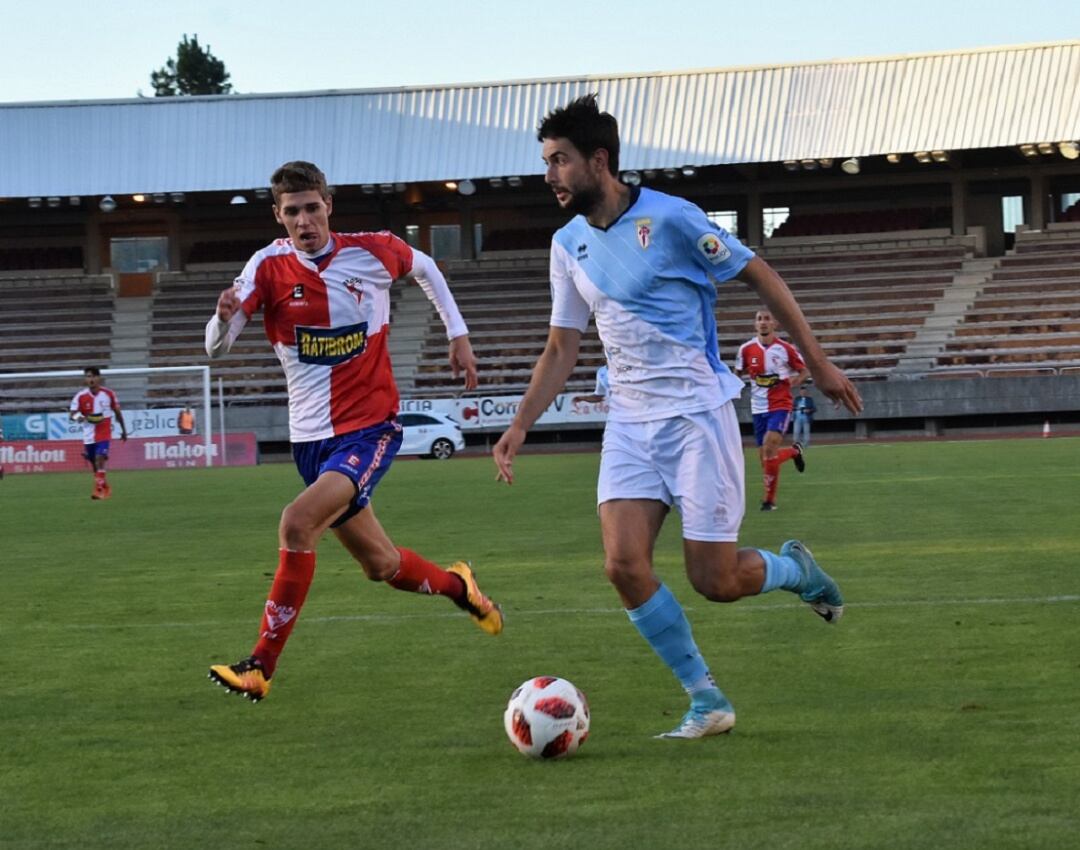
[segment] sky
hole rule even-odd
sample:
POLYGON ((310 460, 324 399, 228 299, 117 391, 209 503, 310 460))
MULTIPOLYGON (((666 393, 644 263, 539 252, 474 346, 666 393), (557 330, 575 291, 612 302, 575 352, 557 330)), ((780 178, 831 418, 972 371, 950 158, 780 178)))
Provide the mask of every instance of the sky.
POLYGON ((1080 39, 1080 3, 1057 0, 983 0, 973 4, 944 0, 905 0, 889 3, 819 0, 752 2, 661 0, 544 3, 521 0, 409 0, 385 4, 369 0, 147 1, 39 0, 31 3, 0 0, 4 48, 0 53, 0 103, 108 99, 153 95, 149 74, 174 56, 183 34, 193 35, 226 65, 236 92, 257 93, 376 88, 780 64, 1080 39))

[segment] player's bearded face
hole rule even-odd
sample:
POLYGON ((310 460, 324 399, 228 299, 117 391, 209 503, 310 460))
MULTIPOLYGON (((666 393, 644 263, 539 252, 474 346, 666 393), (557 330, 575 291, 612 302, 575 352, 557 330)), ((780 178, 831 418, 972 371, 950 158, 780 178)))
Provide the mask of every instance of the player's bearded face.
POLYGON ((603 197, 600 170, 603 166, 594 159, 586 159, 567 139, 545 139, 543 157, 548 166, 545 178, 552 190, 560 207, 574 213, 587 215, 599 205, 603 197))
POLYGON ((561 206, 571 212, 587 216, 601 203, 602 195, 599 180, 593 179, 584 174, 581 179, 569 186, 570 195, 568 201, 564 203, 560 202, 561 206))

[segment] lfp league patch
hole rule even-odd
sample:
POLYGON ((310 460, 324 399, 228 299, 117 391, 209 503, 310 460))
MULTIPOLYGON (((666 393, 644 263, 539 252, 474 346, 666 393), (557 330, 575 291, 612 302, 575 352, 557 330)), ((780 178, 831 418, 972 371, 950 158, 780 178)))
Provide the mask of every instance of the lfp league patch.
POLYGON ((697 241, 697 248, 711 264, 716 265, 726 260, 731 257, 731 251, 720 239, 715 233, 704 233, 697 241))

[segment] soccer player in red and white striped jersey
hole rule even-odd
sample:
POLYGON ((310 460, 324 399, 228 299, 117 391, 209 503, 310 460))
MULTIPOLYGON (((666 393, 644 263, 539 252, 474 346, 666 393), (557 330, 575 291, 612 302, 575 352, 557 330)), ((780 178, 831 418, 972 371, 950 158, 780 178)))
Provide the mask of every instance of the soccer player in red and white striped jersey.
POLYGON ((376 518, 371 502, 372 493, 401 445, 401 428, 396 418, 399 399, 388 352, 391 286, 402 277, 419 284, 438 311, 447 330, 450 366, 455 377, 463 376, 466 390, 477 387, 477 368, 467 329, 444 278, 432 259, 389 233, 335 233, 328 226, 333 204, 324 173, 311 163, 299 161, 284 164, 271 178, 275 217, 289 235, 256 252, 232 287, 222 292, 206 328, 206 351, 212 358, 225 355, 249 319, 261 309, 265 332, 283 367, 288 388, 290 437, 294 459, 307 488, 283 510, 279 527, 279 564, 264 612, 258 639, 250 656, 233 665, 213 665, 209 678, 255 702, 267 695, 280 654, 304 602, 314 574, 316 542, 329 527, 372 580, 383 581, 398 590, 447 596, 489 634, 502 632, 501 609, 479 591, 468 563, 458 562, 444 570, 413 551, 395 546, 376 518))
POLYGON ((797 349, 777 336, 778 323, 769 310, 761 309, 755 315, 756 336, 739 347, 735 363, 736 375, 749 378, 751 387, 751 408, 755 437, 763 470, 764 494, 761 511, 774 511, 781 464, 792 459, 799 472, 806 468, 801 447, 798 443, 782 449, 783 436, 788 427, 793 407, 792 389, 807 379, 810 373, 797 349))
POLYGON ((82 423, 84 450, 84 455, 94 474, 94 488, 90 498, 103 501, 111 496, 111 487, 108 483, 106 468, 109 456, 113 416, 121 428, 121 440, 127 441, 127 430, 117 397, 112 390, 102 386, 99 368, 91 366, 84 369, 86 387, 75 394, 69 408, 69 420, 82 423))

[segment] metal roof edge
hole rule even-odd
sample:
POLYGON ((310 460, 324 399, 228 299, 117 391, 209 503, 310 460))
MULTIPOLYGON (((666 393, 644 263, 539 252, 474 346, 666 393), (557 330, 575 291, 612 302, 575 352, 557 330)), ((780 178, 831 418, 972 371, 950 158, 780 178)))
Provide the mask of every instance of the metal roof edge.
POLYGON ((598 82, 639 78, 666 78, 693 75, 739 73, 822 66, 882 63, 954 56, 1040 50, 1067 47, 1080 47, 1080 39, 1066 40, 865 57, 838 58, 781 63, 768 63, 738 66, 626 72, 436 84, 425 84, 347 89, 330 89, 289 92, 253 92, 212 95, 183 95, 168 97, 146 96, 82 100, 0 102, 0 109, 16 109, 134 105, 164 105, 203 102, 274 99, 336 97, 408 93, 429 91, 508 87, 524 85, 563 83, 598 82))

